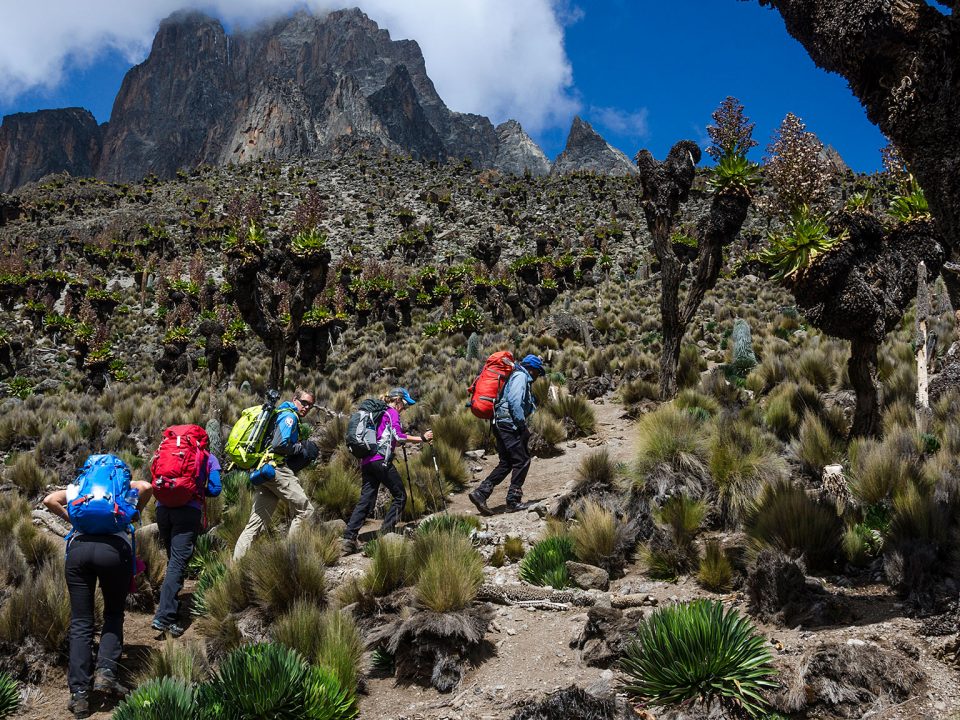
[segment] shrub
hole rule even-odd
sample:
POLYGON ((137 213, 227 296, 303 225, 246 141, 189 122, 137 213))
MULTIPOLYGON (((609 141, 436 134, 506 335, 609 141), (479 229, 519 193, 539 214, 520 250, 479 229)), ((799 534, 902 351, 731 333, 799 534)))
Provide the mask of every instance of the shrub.
POLYGON ((866 524, 860 523, 846 528, 842 541, 842 548, 847 561, 852 565, 865 568, 878 555, 883 546, 883 538, 879 531, 869 528, 866 524))
POLYGON ((310 665, 295 651, 278 644, 262 643, 242 647, 230 653, 223 661, 209 683, 200 691, 201 704, 208 708, 216 708, 216 717, 233 718, 256 718, 264 720, 306 720, 314 718, 337 720, 356 717, 356 710, 352 698, 333 673, 326 669, 310 665))
POLYGON ((166 640, 159 649, 152 649, 144 668, 138 679, 140 683, 163 678, 173 678, 182 680, 188 683, 198 683, 203 681, 207 676, 209 669, 203 644, 194 641, 186 642, 174 640, 166 640))
POLYGON ((179 678, 164 677, 147 682, 135 690, 116 707, 111 720, 168 720, 172 718, 193 718, 197 712, 197 704, 193 688, 190 683, 179 678))
POLYGON ((40 494, 51 481, 49 474, 39 466, 33 453, 18 453, 12 464, 7 467, 5 475, 7 480, 12 483, 22 491, 26 497, 33 498, 40 494))
POLYGON ((670 497, 653 515, 661 527, 646 548, 643 555, 648 574, 658 579, 673 580, 680 574, 689 572, 696 567, 699 560, 699 554, 694 542, 706 512, 706 503, 702 501, 694 501, 683 493, 670 497))
POLYGON ((252 601, 269 615, 276 616, 287 610, 297 600, 309 600, 322 605, 326 599, 325 568, 321 560, 313 552, 308 538, 299 533, 294 537, 284 540, 268 540, 255 543, 244 559, 243 568, 244 576, 249 584, 252 601))
POLYGON ((504 540, 503 545, 503 549, 506 556, 514 563, 524 557, 525 551, 522 538, 508 535, 504 540))
POLYGON ((700 471, 704 470, 705 444, 701 425, 695 417, 671 404, 666 404, 656 411, 642 417, 638 425, 638 447, 639 451, 638 468, 642 472, 647 471, 662 463, 667 464, 679 471, 700 471))
POLYGON ((634 380, 621 385, 620 390, 620 398, 622 403, 627 406, 635 405, 643 400, 657 400, 659 397, 659 389, 654 383, 643 380, 634 380))
POLYGON ((576 558, 584 563, 609 569, 611 560, 616 552, 619 534, 617 520, 612 512, 595 502, 587 500, 575 516, 575 521, 569 532, 576 558))
POLYGON ((842 453, 830 432, 816 415, 812 413, 807 413, 802 420, 796 446, 796 454, 805 470, 814 476, 819 477, 824 466, 837 463, 842 453))
POLYGON ((762 546, 770 546, 794 557, 803 556, 811 570, 829 567, 834 560, 841 541, 842 527, 834 509, 818 502, 809 496, 804 488, 787 482, 779 482, 766 487, 759 501, 745 521, 745 529, 749 536, 762 546))
POLYGON ((533 585, 550 586, 556 589, 561 589, 567 587, 569 583, 569 577, 566 565, 566 561, 575 559, 572 540, 568 537, 557 535, 537 542, 524 557, 520 563, 519 570, 520 579, 533 585))
POLYGON ((437 532, 432 550, 419 569, 416 591, 417 602, 423 607, 438 613, 452 612, 464 609, 473 601, 483 580, 483 561, 468 539, 459 533, 437 532))
POLYGON ((18 709, 20 705, 20 694, 17 682, 5 671, 0 674, 0 719, 11 717, 18 709))
POLYGON ((755 502, 763 485, 785 478, 786 474, 785 464, 776 451, 773 439, 748 422, 730 419, 718 423, 716 431, 710 441, 708 465, 718 493, 721 519, 725 526, 734 527, 740 522, 751 505, 755 502))
POLYGON ((334 609, 323 610, 310 602, 297 601, 289 611, 278 619, 271 628, 271 633, 275 641, 297 651, 310 662, 330 670, 340 683, 352 696, 356 689, 360 663, 363 651, 363 643, 358 630, 351 616, 334 609))
POLYGON ((581 396, 576 396, 561 392, 556 399, 546 405, 546 410, 555 418, 563 424, 570 423, 575 429, 574 437, 591 435, 595 432, 596 424, 595 414, 587 399, 581 396))
POLYGON ((761 717, 767 706, 761 692, 776 685, 770 679, 775 673, 765 641, 750 622, 733 609, 725 610, 719 601, 698 600, 693 602, 660 608, 640 624, 635 640, 628 645, 620 665, 629 678, 623 687, 629 695, 655 705, 673 705, 693 702, 708 703, 717 700, 734 712, 742 710, 752 717, 761 717))
POLYGON ((492 567, 498 568, 503 567, 506 562, 506 556, 503 545, 498 545, 491 554, 491 555, 487 562, 492 567))
POLYGON ((715 539, 706 541, 703 559, 701 559, 697 578, 700 585, 706 589, 715 592, 723 592, 730 588, 733 573, 732 566, 719 541, 715 539))

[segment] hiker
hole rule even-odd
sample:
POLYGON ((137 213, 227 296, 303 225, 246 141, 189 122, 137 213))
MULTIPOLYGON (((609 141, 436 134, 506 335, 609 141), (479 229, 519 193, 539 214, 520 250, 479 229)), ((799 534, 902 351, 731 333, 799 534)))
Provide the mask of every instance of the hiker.
POLYGON ((270 459, 262 466, 251 473, 251 481, 255 486, 251 516, 237 542, 233 555, 234 562, 244 556, 255 538, 265 530, 278 503, 283 498, 295 513, 288 534, 293 535, 303 522, 314 513, 314 509, 293 471, 285 462, 289 456, 302 457, 306 447, 300 441, 300 420, 305 417, 314 406, 315 399, 311 392, 297 388, 292 401, 286 401, 278 406, 273 422, 273 434, 267 449, 270 459))
POLYGON ((158 605, 150 627, 174 638, 181 636, 185 630, 177 621, 179 606, 178 596, 183 586, 187 566, 193 554, 197 538, 204 529, 205 519, 205 498, 218 496, 222 490, 220 461, 208 449, 208 437, 204 429, 196 424, 168 428, 151 464, 159 539, 166 551, 168 561, 158 605), (170 474, 183 476, 171 478, 170 474))
POLYGON ((432 442, 433 432, 428 430, 421 436, 406 435, 399 417, 406 407, 412 406, 416 402, 405 388, 394 388, 380 399, 387 406, 381 417, 376 434, 378 443, 387 432, 392 436, 388 449, 383 453, 378 452, 360 460, 362 482, 360 498, 351 515, 343 536, 343 548, 345 553, 358 552, 357 535, 375 505, 380 485, 385 485, 392 495, 393 500, 380 528, 381 535, 392 531, 405 506, 406 494, 400 474, 393 464, 393 453, 398 443, 416 442, 414 443, 432 442))
POLYGON ((130 480, 130 470, 120 459, 110 455, 91 455, 86 462, 77 479, 65 489, 52 492, 42 500, 49 511, 70 523, 73 529, 67 537, 65 575, 70 601, 68 686, 71 694, 67 709, 80 719, 90 715, 90 688, 120 698, 130 692, 117 679, 118 662, 122 651, 125 602, 133 581, 135 564, 134 540, 132 523, 151 496, 150 483, 130 480), (103 600, 103 622, 94 674, 93 667, 93 645, 95 614, 95 592, 98 582, 103 600))
POLYGON ((524 357, 509 376, 500 394, 495 401, 493 427, 499 462, 483 482, 467 496, 482 515, 488 516, 493 514, 486 502, 496 486, 512 473, 511 481, 506 497, 506 510, 511 513, 522 509, 522 487, 530 467, 528 419, 536 409, 531 389, 532 383, 544 374, 544 362, 539 356, 530 354, 524 357))

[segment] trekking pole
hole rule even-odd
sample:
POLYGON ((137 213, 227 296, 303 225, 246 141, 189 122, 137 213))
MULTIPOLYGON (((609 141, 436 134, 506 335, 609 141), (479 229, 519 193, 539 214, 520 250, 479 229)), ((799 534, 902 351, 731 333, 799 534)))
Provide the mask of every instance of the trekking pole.
POLYGON ((437 484, 440 495, 440 499, 443 505, 443 512, 448 515, 448 511, 440 472, 438 465, 434 448, 431 445, 431 454, 436 473, 437 484))
MULTIPOLYGON (((408 490, 411 503, 414 503, 414 498, 412 489, 412 485, 410 477, 410 472, 408 459, 405 445, 400 445, 403 453, 405 466, 405 471, 407 480, 408 490)), ((412 511, 411 514, 412 517, 412 511)))

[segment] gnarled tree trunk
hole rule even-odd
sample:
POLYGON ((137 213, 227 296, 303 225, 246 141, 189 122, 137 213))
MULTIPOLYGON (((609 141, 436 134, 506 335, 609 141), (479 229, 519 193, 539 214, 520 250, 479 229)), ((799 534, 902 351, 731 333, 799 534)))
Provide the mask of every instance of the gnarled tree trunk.
POLYGON ((851 343, 851 353, 848 363, 848 372, 856 397, 856 405, 853 422, 850 433, 851 437, 880 436, 880 385, 877 378, 878 356, 878 345, 874 342, 862 339, 853 339, 851 343))

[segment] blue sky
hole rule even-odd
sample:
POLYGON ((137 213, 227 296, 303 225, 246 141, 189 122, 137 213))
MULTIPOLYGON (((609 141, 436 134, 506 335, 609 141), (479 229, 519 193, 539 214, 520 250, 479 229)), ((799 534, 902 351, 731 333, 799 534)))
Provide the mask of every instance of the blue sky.
MULTIPOLYGON (((384 0, 363 8, 395 37, 415 37, 424 49, 428 69, 444 99, 453 109, 485 113, 496 122, 518 116, 551 159, 563 149, 573 113, 586 118, 612 144, 631 156, 643 146, 661 158, 676 140, 687 137, 705 143, 710 114, 727 94, 740 98, 756 126, 755 137, 761 144, 754 152, 758 161, 773 132, 788 111, 800 116, 825 144, 832 145, 855 171, 873 171, 880 167, 879 149, 886 143, 840 77, 817 69, 799 44, 787 35, 779 15, 754 3, 737 0, 591 0, 578 2, 541 0, 539 4, 555 15, 559 58, 544 63, 542 82, 534 75, 502 97, 495 94, 504 75, 531 64, 530 57, 551 57, 549 27, 541 38, 542 16, 519 14, 504 21, 503 5, 491 24, 472 19, 464 33, 481 33, 479 49, 501 46, 481 35, 498 21, 508 24, 509 33, 521 47, 516 54, 503 53, 500 62, 488 57, 492 75, 489 92, 465 95, 457 85, 477 62, 465 55, 461 75, 444 76, 458 49, 433 37, 422 16, 399 16, 405 9, 385 9, 384 0), (553 106, 539 113, 529 105, 542 100, 534 91, 553 82, 556 92, 544 94, 542 102, 553 106)), ((140 30, 137 42, 99 40, 103 35, 91 34, 82 49, 62 52, 60 80, 51 87, 22 82, 24 90, 3 93, 4 65, 0 56, 0 114, 50 107, 84 106, 102 122, 108 120, 113 99, 131 62, 143 58, 156 22, 151 18, 140 30)), ((60 0, 36 0, 42 5, 60 0)), ((411 4, 429 6, 429 0, 411 4)))

